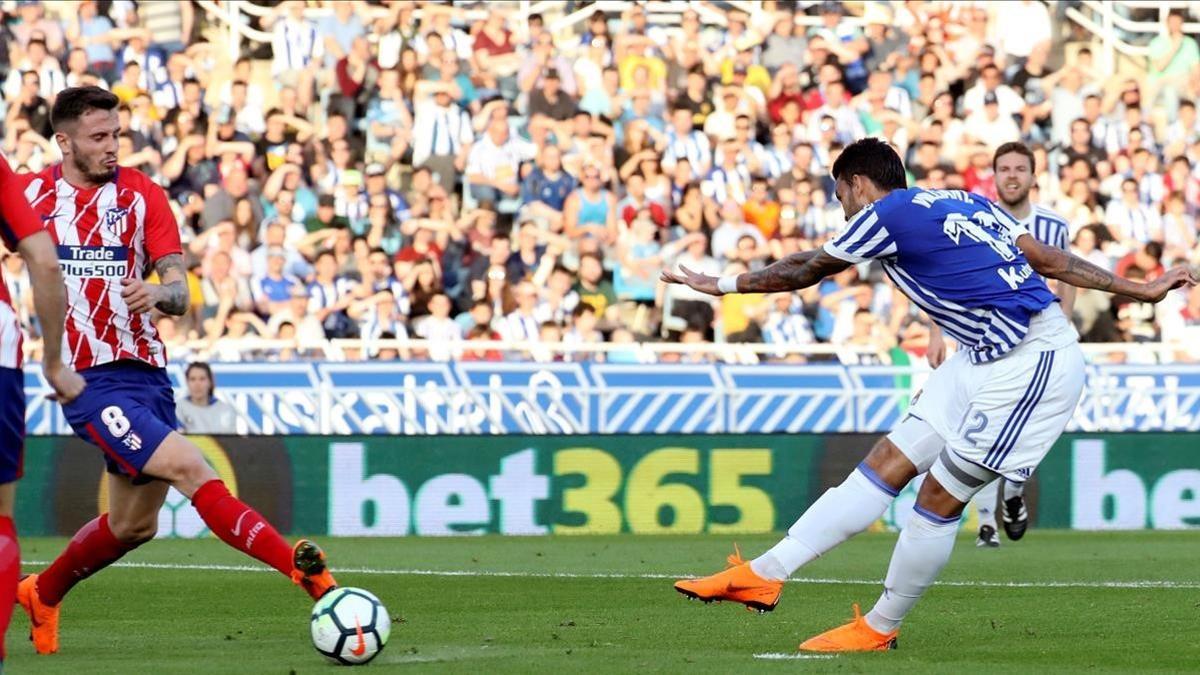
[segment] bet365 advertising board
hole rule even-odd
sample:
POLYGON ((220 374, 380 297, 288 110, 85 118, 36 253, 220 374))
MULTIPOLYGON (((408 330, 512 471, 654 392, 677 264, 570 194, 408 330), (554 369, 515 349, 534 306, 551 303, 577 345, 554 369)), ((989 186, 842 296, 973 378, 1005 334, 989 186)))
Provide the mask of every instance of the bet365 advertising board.
MULTIPOLYGON (((379 436, 193 437, 230 488, 287 533, 339 536, 538 535, 704 533, 733 535, 783 530, 823 491, 841 482, 867 452, 877 435, 801 435, 559 436, 379 436)), ((1200 438, 1190 434, 1132 434, 1072 434, 1063 437, 1037 471, 1028 492, 1035 527, 1089 529, 1200 528, 1200 438)), ((24 535, 68 535, 99 512, 107 497, 99 453, 74 437, 40 437, 27 442, 25 476, 19 484, 17 516, 24 535)), ((209 536, 203 522, 182 496, 172 490, 159 518, 159 537, 209 536)), ((916 485, 909 486, 875 527, 902 528, 915 498, 916 485)))

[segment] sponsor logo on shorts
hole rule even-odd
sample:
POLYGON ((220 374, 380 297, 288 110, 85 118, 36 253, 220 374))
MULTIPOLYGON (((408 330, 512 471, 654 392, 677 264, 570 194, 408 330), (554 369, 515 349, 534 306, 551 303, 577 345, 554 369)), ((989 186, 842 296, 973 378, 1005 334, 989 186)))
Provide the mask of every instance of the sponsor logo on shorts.
POLYGON ((1034 467, 1024 467, 1016 470, 1017 474, 1026 479, 1030 478, 1034 470, 1034 467))

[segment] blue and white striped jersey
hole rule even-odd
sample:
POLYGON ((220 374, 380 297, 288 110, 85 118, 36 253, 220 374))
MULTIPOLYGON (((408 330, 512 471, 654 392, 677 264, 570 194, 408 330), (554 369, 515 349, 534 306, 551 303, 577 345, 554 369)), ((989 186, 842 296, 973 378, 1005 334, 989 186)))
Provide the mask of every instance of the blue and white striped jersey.
POLYGON ((1040 205, 1034 205, 1026 218, 1017 222, 1026 228, 1033 237, 1042 243, 1066 251, 1070 246, 1070 238, 1069 225, 1065 219, 1053 211, 1040 205))
POLYGON ((1013 242, 1028 231, 997 205, 980 196, 958 190, 899 189, 859 211, 839 235, 823 246, 826 253, 855 264, 876 258, 896 286, 950 336, 969 349, 973 364, 997 360, 1017 346, 1026 335, 1031 318, 1056 300, 1041 277, 1036 274, 1013 242))

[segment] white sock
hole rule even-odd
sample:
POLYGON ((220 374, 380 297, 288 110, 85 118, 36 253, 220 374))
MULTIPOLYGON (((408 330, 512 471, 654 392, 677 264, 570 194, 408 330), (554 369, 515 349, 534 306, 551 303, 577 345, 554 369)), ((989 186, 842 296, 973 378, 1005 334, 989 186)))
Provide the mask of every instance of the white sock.
POLYGON ((1003 497, 1005 501, 1015 497, 1023 496, 1025 487, 1025 483, 1016 483, 1008 480, 1004 480, 1004 484, 1003 497))
POLYGON ((972 498, 972 502, 976 507, 978 513, 980 526, 989 525, 995 529, 997 525, 995 514, 995 510, 999 493, 999 484, 1003 479, 996 479, 986 485, 972 498))
POLYGON ((784 580, 801 567, 868 527, 880 517, 892 502, 898 491, 885 483, 866 464, 860 464, 841 485, 826 491, 789 529, 786 537, 764 554, 751 561, 751 569, 762 578, 772 580, 784 580))
POLYGON ((938 576, 951 555, 960 518, 947 519, 928 512, 917 506, 901 533, 893 553, 886 578, 884 591, 874 607, 865 617, 867 624, 880 633, 889 633, 896 629, 907 614, 938 576))

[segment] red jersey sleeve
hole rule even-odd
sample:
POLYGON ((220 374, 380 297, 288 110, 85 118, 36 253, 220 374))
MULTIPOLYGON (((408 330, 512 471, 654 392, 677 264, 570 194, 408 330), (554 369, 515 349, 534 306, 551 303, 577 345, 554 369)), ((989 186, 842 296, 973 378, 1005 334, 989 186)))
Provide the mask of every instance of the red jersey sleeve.
POLYGON ((146 200, 145 223, 145 245, 146 253, 151 264, 169 255, 182 253, 181 241, 178 226, 164 190, 147 178, 144 183, 143 194, 146 200))
POLYGON ((25 238, 44 229, 40 219, 34 212, 24 194, 26 181, 13 171, 5 159, 0 158, 0 238, 10 251, 15 251, 18 243, 25 238))

